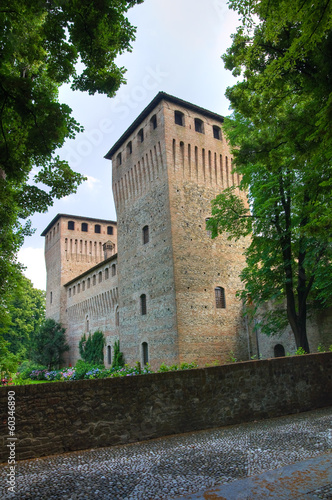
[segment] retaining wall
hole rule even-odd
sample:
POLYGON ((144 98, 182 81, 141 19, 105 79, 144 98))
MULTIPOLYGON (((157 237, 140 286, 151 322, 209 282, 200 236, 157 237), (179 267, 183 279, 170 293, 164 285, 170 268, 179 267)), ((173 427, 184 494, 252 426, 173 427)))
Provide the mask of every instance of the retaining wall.
POLYGON ((122 444, 164 436, 301 412, 332 405, 332 352, 310 355, 244 362, 202 369, 109 379, 68 382, 0 388, 1 435, 0 442, 0 461, 8 461, 7 391, 15 391, 16 405, 16 460, 31 458, 77 450, 122 444))

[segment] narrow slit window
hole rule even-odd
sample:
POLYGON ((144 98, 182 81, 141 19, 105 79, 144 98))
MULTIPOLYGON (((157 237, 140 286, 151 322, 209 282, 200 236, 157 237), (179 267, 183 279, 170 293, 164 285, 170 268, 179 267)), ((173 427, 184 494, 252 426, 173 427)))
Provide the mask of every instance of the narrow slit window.
POLYGON ((147 313, 147 306, 146 295, 144 294, 143 293, 140 297, 140 303, 141 315, 146 315, 147 313))
POLYGON ((144 226, 142 232, 143 240, 143 244, 147 244, 149 241, 149 226, 144 226))
POLYGON ((126 149, 127 153, 128 156, 132 154, 132 142, 130 141, 127 145, 126 149))
POLYGON ((142 345, 142 357, 143 365, 145 366, 149 361, 148 348, 148 344, 147 342, 143 342, 142 345))
POLYGON ((117 166, 120 166, 122 163, 122 156, 121 151, 117 156, 117 166))
POLYGON ((107 347, 107 360, 108 364, 112 364, 112 358, 111 347, 109 344, 107 347))
POLYGON ((215 290, 215 296, 216 308, 226 308, 225 295, 225 291, 223 287, 216 287, 215 290))

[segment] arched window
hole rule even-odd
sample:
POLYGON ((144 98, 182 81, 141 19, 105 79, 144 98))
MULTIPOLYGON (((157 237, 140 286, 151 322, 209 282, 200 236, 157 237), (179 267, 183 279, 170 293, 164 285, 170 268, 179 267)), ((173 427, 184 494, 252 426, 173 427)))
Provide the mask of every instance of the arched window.
POLYGON ((101 270, 98 274, 98 281, 99 283, 102 282, 102 274, 101 270))
POLYGON ((216 287, 215 290, 215 296, 216 308, 226 308, 225 295, 225 291, 223 287, 216 287))
POLYGON ((113 227, 111 226, 107 226, 107 234, 109 235, 113 235, 113 227))
POLYGON ((141 143, 144 141, 144 133, 143 128, 139 130, 137 137, 138 142, 141 143))
POLYGON ((89 277, 87 280, 87 289, 89 289, 90 288, 91 280, 89 277))
POLYGON ((105 268, 105 280, 109 278, 109 268, 105 268))
POLYGON ((112 364, 112 358, 111 347, 109 344, 107 347, 107 362, 108 364, 112 364))
POLYGON ((81 231, 83 232, 87 232, 88 230, 88 224, 86 223, 82 223, 81 226, 81 231))
POLYGON ((122 163, 122 156, 121 151, 117 156, 117 166, 120 166, 122 163))
POLYGON ((156 129, 157 127, 157 119, 156 115, 153 115, 150 120, 150 126, 152 130, 156 129))
POLYGON ((148 348, 148 344, 147 342, 143 342, 142 345, 142 359, 143 365, 146 365, 149 361, 148 348))
POLYGON ((75 225, 74 221, 68 221, 68 230, 74 230, 75 226, 75 225))
POLYGON ((221 132, 221 128, 215 125, 213 127, 213 137, 216 139, 221 140, 222 137, 221 132))
POLYGON ((85 281, 82 281, 82 291, 85 291, 85 281))
POLYGON ((197 118, 195 118, 195 131, 200 133, 204 133, 204 128, 203 121, 197 118))
POLYGON ((146 295, 144 294, 143 293, 140 297, 140 305, 141 315, 146 315, 147 313, 147 308, 146 295))
POLYGON ((282 344, 278 344, 274 346, 274 356, 277 357, 284 357, 285 355, 285 350, 283 345, 282 344))
POLYGON ((51 290, 50 295, 50 304, 52 304, 53 298, 53 293, 51 290))
POLYGON ((111 269, 111 273, 112 277, 116 275, 116 264, 112 264, 111 269))
POLYGON ((142 234, 143 244, 147 244, 149 241, 149 226, 144 226, 142 232, 142 234))
POLYGON ((94 228, 94 232, 97 233, 101 233, 101 226, 98 224, 96 224, 94 228))
POLYGON ((96 285, 96 275, 93 275, 92 280, 92 284, 95 285, 96 285))
POLYGON ((184 126, 185 125, 184 114, 181 112, 177 110, 174 111, 174 116, 175 124, 182 126, 184 126))
POLYGON ((132 154, 132 142, 130 141, 127 145, 126 149, 127 153, 127 157, 128 156, 132 154))

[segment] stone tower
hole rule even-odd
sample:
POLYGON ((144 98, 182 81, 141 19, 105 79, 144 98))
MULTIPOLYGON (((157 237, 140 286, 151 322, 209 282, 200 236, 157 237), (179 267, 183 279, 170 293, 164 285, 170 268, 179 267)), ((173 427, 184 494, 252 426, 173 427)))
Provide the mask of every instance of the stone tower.
POLYGON ((225 188, 239 183, 239 177, 232 173, 232 158, 222 130, 223 118, 219 115, 164 93, 160 92, 138 117, 104 157, 112 160, 113 190, 118 220, 118 248, 119 328, 121 347, 127 362, 148 361, 155 367, 164 361, 168 364, 197 360, 200 364, 227 359, 232 351, 243 360, 248 358, 248 341, 240 302, 234 295, 241 286, 239 275, 245 263, 243 252, 247 243, 243 240, 234 243, 221 236, 212 240, 204 225, 211 212, 211 200, 225 188))
POLYGON ((46 295, 46 317, 55 319, 67 328, 67 291, 64 285, 74 278, 101 262, 105 259, 105 243, 113 245, 113 254, 117 252, 117 224, 113 221, 63 214, 58 214, 50 223, 42 233, 45 238, 45 258, 47 274, 46 295))

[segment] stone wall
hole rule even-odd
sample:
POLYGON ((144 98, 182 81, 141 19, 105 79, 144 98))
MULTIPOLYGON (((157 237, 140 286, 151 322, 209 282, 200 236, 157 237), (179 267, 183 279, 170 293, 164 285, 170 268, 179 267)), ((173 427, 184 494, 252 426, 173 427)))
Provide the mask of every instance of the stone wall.
POLYGON ((173 434, 193 431, 284 415, 332 405, 332 353, 324 353, 256 361, 252 361, 195 370, 110 379, 58 383, 0 388, 1 418, 0 459, 4 462, 8 461, 7 435, 7 390, 14 390, 16 401, 16 456, 18 460, 77 450, 135 442, 173 434))

